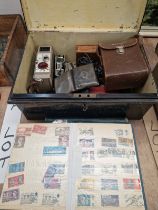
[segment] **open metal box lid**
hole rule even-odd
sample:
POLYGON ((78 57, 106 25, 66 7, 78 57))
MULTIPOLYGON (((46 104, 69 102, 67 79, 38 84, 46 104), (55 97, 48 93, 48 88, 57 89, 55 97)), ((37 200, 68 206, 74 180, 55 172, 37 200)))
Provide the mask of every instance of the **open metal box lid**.
POLYGON ((119 32, 127 32, 133 34, 133 35, 138 33, 140 28, 146 6, 147 0, 21 0, 25 18, 27 26, 29 31, 43 31, 82 32, 119 32))

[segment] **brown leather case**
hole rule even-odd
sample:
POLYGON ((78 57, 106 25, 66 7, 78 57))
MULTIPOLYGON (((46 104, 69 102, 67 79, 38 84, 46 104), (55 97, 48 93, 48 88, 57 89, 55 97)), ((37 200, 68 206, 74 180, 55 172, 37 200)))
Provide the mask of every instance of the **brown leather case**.
POLYGON ((149 71, 148 67, 141 50, 139 42, 137 38, 132 38, 128 40, 120 43, 110 44, 99 44, 100 48, 101 58, 105 73, 105 83, 106 89, 110 91, 113 90, 117 90, 135 88, 141 87, 145 82, 148 76, 149 71))

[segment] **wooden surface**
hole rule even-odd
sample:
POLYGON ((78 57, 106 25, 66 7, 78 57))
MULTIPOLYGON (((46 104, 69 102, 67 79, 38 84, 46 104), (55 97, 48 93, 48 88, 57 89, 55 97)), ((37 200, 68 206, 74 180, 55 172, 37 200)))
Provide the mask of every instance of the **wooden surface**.
POLYGON ((158 169, 158 122, 154 108, 152 107, 145 115, 143 118, 145 126, 148 136, 148 137, 151 147, 155 160, 157 167, 158 169))
POLYGON ((7 103, 7 101, 11 88, 9 87, 0 87, 1 100, 0 101, 0 131, 2 126, 2 125, 5 112, 7 103))
POLYGON ((151 70, 153 71, 153 70, 158 62, 158 57, 155 52, 155 49, 158 42, 158 38, 145 38, 143 39, 145 51, 148 59, 151 70))
POLYGON ((23 22, 22 18, 18 15, 0 15, 0 33, 5 33, 7 38, 7 44, 3 54, 2 59, 0 65, 0 84, 1 86, 5 86, 12 85, 16 77, 17 72, 20 64, 24 49, 27 37, 25 28, 23 22))
POLYGON ((131 121, 131 122, 133 126, 136 142, 140 164, 141 171, 143 180, 145 193, 147 204, 148 210, 158 210, 158 200, 157 202, 158 196, 158 170, 155 161, 147 135, 144 125, 143 121, 141 120, 139 121, 131 121))

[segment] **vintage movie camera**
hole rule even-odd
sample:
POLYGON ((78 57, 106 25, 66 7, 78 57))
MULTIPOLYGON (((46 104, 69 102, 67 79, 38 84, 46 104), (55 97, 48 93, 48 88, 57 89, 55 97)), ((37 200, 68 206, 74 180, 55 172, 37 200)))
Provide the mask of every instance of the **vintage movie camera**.
POLYGON ((38 51, 36 57, 35 66, 34 68, 33 79, 30 84, 28 88, 28 92, 30 93, 34 92, 39 93, 45 93, 53 91, 53 67, 54 57, 53 48, 50 46, 40 46, 38 49, 38 51))

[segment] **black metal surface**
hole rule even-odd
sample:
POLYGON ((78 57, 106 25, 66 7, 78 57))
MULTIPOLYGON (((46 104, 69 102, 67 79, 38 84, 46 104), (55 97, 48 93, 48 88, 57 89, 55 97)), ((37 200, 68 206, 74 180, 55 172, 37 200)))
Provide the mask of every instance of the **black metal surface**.
POLYGON ((52 100, 50 99, 56 100, 60 100, 64 99, 69 100, 69 99, 78 100, 79 98, 80 102, 82 100, 101 100, 107 99, 105 100, 112 99, 129 100, 133 99, 142 100, 157 100, 158 103, 158 94, 152 94, 148 93, 144 94, 125 94, 127 93, 119 94, 108 93, 104 94, 83 94, 77 93, 79 94, 11 94, 9 100, 9 102, 16 100, 37 100, 52 100))
POLYGON ((36 120, 45 120, 46 118, 57 119, 66 119, 75 118, 79 119, 83 118, 90 119, 95 118, 99 119, 108 118, 114 119, 119 118, 137 119, 141 119, 148 109, 154 104, 158 103, 158 99, 157 94, 96 94, 98 95, 90 94, 31 94, 15 94, 10 96, 8 103, 17 104, 26 117, 27 119, 36 120))

